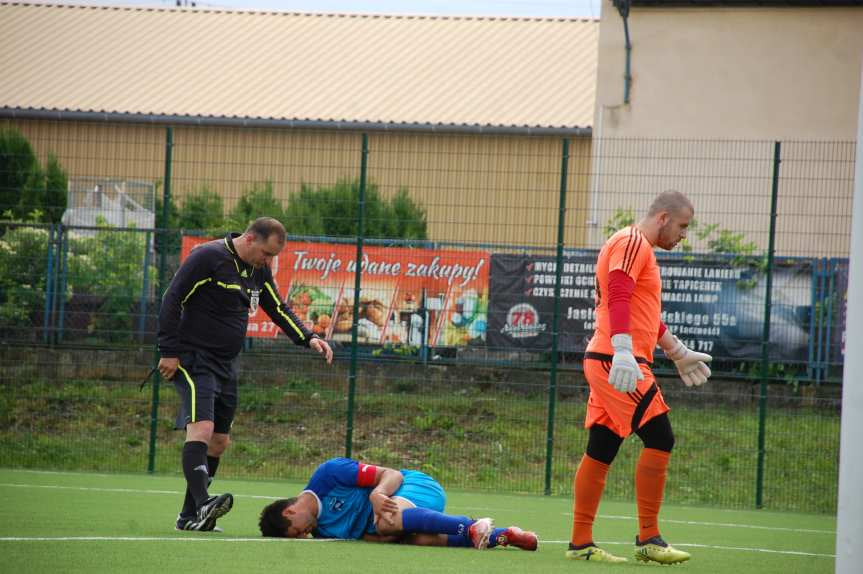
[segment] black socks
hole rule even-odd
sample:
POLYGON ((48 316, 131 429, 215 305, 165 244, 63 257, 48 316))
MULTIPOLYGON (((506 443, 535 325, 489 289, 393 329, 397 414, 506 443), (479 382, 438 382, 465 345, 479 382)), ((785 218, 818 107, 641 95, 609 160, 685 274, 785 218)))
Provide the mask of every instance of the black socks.
POLYGON ((195 509, 201 506, 208 498, 207 490, 210 474, 208 467, 207 444, 200 441, 189 441, 184 444, 182 455, 182 466, 187 485, 187 500, 184 504, 183 512, 187 511, 187 503, 190 497, 195 509))

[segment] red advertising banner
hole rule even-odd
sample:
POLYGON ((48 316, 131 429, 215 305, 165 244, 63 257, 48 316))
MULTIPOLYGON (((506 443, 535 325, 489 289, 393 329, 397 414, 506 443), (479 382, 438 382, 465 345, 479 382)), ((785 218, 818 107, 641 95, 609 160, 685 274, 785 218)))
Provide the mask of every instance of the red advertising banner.
MULTIPOLYGON (((359 305, 358 342, 371 344, 420 345, 424 338, 428 346, 461 346, 485 341, 487 317, 490 254, 483 251, 440 250, 366 246, 363 250, 362 279, 359 305)), ((271 265, 275 282, 281 295, 310 330, 329 339, 350 342, 353 314, 356 246, 344 244, 288 242, 271 265)), ((250 315, 248 337, 276 337, 279 330, 262 309, 250 315)), ((183 236, 181 258, 185 259, 193 247, 210 239, 183 236)))

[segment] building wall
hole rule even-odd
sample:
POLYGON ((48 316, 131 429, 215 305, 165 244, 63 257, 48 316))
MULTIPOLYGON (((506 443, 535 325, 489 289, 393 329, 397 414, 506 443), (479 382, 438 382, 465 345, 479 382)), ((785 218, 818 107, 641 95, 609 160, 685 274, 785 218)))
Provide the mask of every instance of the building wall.
POLYGON ((594 136, 609 137, 786 140, 851 140, 855 138, 863 44, 863 8, 660 8, 632 7, 629 16, 632 75, 630 104, 624 105, 625 44, 622 18, 609 0, 604 0, 600 24, 598 81, 594 136))
POLYGON ((699 219, 745 235, 762 249, 767 248, 774 141, 783 141, 779 191, 777 252, 789 255, 847 256, 848 251, 849 213, 853 179, 853 159, 863 47, 863 8, 661 8, 633 6, 629 15, 632 80, 629 103, 624 103, 625 40, 622 17, 609 0, 604 1, 600 26, 597 101, 594 125, 594 179, 591 183, 597 221, 588 234, 588 244, 598 245, 604 237, 600 224, 620 206, 634 205, 637 213, 643 212, 653 195, 667 188, 677 188, 693 197, 699 219))
MULTIPOLYGON (((368 178, 387 196, 403 188, 427 210, 430 240, 552 247, 556 244, 560 193, 562 141, 559 137, 535 137, 369 132, 368 178)), ((218 128, 179 126, 174 128, 172 194, 178 201, 204 186, 222 195, 229 210, 243 193, 257 184, 272 182, 274 194, 285 203, 303 184, 322 186, 360 177, 361 137, 360 132, 218 128)), ((71 178, 98 177, 154 182, 161 195, 165 166, 166 128, 146 125, 18 120, 13 122, 28 138, 41 157, 54 152, 71 178)), ((568 178, 566 246, 583 246, 590 169, 591 145, 589 138, 572 139, 568 178)))

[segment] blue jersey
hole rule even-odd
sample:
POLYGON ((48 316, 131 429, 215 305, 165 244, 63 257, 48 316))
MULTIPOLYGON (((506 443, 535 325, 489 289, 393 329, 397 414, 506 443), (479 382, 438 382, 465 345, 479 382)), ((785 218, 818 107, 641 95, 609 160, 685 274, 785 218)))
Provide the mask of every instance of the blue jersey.
MULTIPOLYGON (((360 539, 364 533, 375 533, 373 509, 368 497, 374 485, 378 468, 345 458, 336 458, 326 461, 317 468, 303 492, 309 492, 318 499, 317 526, 312 535, 319 538, 360 539)), ((400 470, 404 480, 402 485, 392 496, 407 499, 415 506, 443 512, 446 500, 444 490, 434 479, 418 471, 400 470)))
POLYGON ((363 474, 371 474, 373 479, 376 467, 369 465, 363 465, 354 460, 345 458, 336 458, 326 461, 317 468, 303 492, 311 492, 318 500, 318 526, 313 532, 313 536, 323 538, 360 539, 373 520, 373 511, 368 496, 372 488, 371 484, 364 482, 363 474))

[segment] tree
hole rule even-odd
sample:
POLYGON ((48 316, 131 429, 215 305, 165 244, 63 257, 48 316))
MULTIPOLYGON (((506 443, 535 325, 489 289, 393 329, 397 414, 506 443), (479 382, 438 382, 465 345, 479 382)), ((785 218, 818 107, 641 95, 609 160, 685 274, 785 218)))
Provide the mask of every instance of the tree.
POLYGON ((284 223, 285 219, 284 210, 281 203, 274 195, 272 181, 261 184, 256 184, 242 195, 231 211, 227 222, 229 227, 236 231, 244 231, 247 226, 258 217, 272 217, 284 223))
POLYGON ((45 190, 43 207, 47 216, 47 220, 53 223, 59 223, 67 207, 68 197, 68 179, 67 175, 60 165, 56 157, 53 153, 49 153, 46 169, 45 178, 45 190))
POLYGON ((610 238, 617 231, 635 223, 635 214, 632 208, 625 208, 617 207, 614 212, 603 228, 606 238, 610 238))
POLYGON ((225 227, 223 198, 204 184, 196 191, 185 197, 182 206, 179 211, 177 224, 182 228, 189 230, 220 230, 225 227))
POLYGON ((38 174, 39 162, 28 140, 16 129, 2 129, 0 133, 0 213, 12 209, 17 215, 22 193, 28 183, 34 181, 38 174))
MULTIPOLYGON (((284 214, 286 226, 291 234, 314 236, 355 236, 359 203, 359 180, 341 180, 333 186, 315 188, 303 183, 299 192, 292 194, 284 214)), ((364 236, 379 238, 427 239, 427 225, 425 209, 413 202, 406 189, 401 189, 389 200, 381 196, 376 184, 368 183, 365 192, 364 236)))
POLYGON ((397 237, 408 239, 427 239, 427 222, 425 210, 415 204, 408 194, 407 189, 400 189, 391 201, 395 224, 395 232, 397 237))
POLYGON ((20 219, 27 217, 37 209, 40 213, 40 222, 49 223, 59 223, 67 205, 68 178, 54 154, 49 154, 46 169, 42 168, 28 140, 16 129, 0 129, 0 213, 11 209, 14 216, 20 219))
POLYGON ((167 219, 165 217, 163 211, 164 204, 159 191, 160 183, 156 186, 155 209, 155 224, 157 231, 154 243, 154 248, 157 253, 164 253, 168 255, 178 254, 180 251, 180 234, 177 230, 179 218, 179 212, 174 201, 169 201, 167 219))

